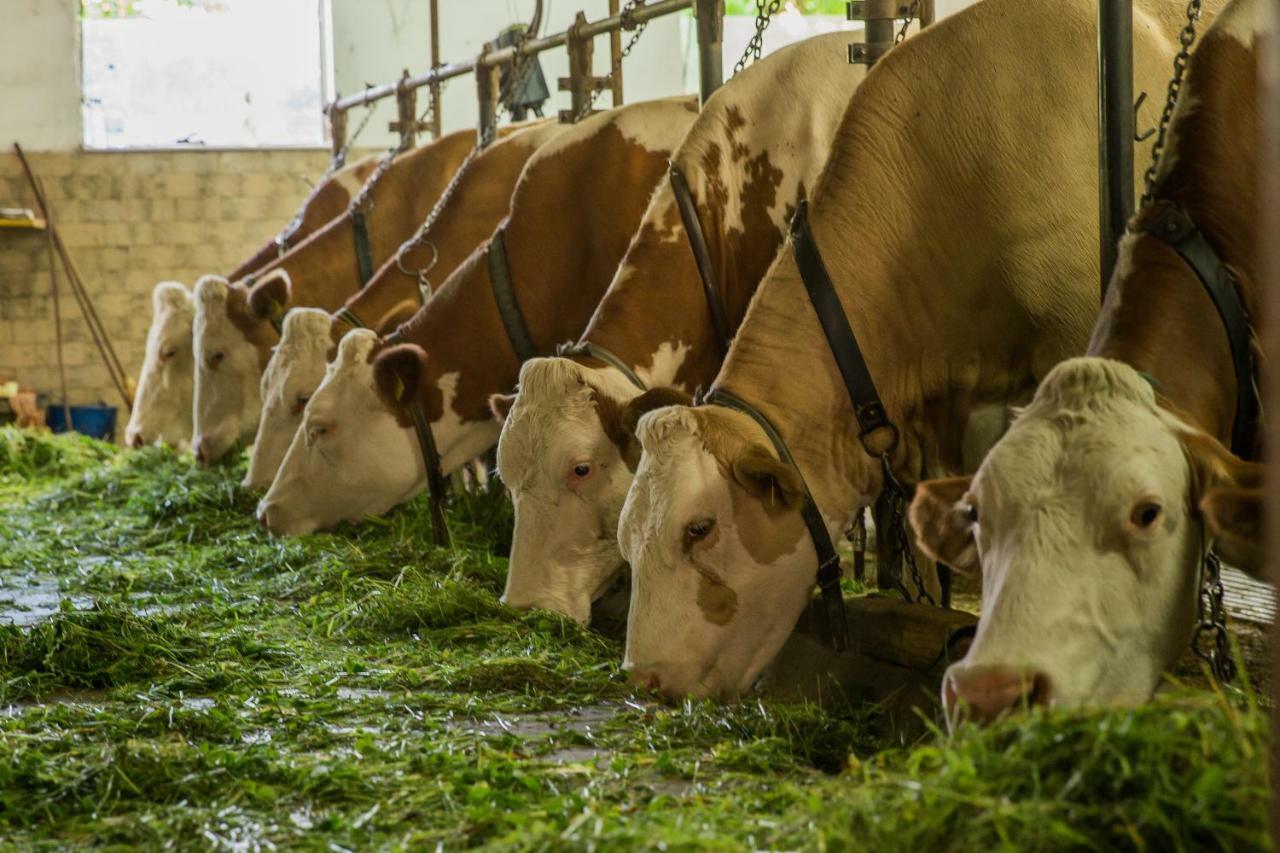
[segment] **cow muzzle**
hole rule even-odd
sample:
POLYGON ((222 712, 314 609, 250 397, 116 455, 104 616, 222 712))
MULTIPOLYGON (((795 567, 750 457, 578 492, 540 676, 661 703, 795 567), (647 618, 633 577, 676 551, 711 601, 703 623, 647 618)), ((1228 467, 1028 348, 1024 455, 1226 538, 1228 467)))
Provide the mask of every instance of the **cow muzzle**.
POLYGON ((943 681, 942 698, 949 727, 953 729, 962 722, 971 721, 985 726, 1021 707, 1048 706, 1051 701, 1051 683, 1047 674, 1033 669, 1011 667, 1000 665, 969 665, 959 662, 948 669, 943 681))

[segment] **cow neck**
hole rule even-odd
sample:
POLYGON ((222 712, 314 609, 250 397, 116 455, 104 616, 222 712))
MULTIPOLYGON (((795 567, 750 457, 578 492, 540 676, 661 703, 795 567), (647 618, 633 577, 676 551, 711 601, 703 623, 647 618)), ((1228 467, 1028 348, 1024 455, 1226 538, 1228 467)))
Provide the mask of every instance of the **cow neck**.
MULTIPOLYGON (((1148 377, 1165 404, 1230 447, 1237 402, 1237 387, 1233 364, 1228 338, 1214 304, 1192 269, 1171 247, 1144 232, 1158 210, 1149 206, 1135 218, 1123 259, 1112 282, 1088 354, 1121 360, 1148 377)), ((1171 130, 1172 143, 1154 192, 1157 201, 1175 205, 1191 218, 1219 258, 1231 268, 1236 290, 1256 334, 1262 317, 1257 237, 1256 145, 1240 142, 1258 139, 1257 91, 1254 52, 1232 36, 1215 37, 1211 31, 1199 48, 1183 93, 1193 108, 1181 111, 1171 130)))
MULTIPOLYGON (((894 475, 909 487, 923 477, 962 471, 962 436, 970 411, 979 404, 1024 402, 1035 388, 1033 343, 1038 324, 1014 306, 999 306, 991 294, 1009 289, 1007 283, 982 279, 957 266, 928 260, 927 254, 882 235, 846 233, 826 228, 819 211, 812 211, 810 224, 887 415, 899 431, 900 441, 892 457, 894 475), (944 293, 961 299, 982 280, 982 310, 943 301, 944 293)), ((847 523, 855 512, 872 502, 883 486, 880 462, 863 448, 849 395, 801 279, 790 248, 780 258, 750 309, 716 384, 749 403, 771 421, 786 444, 825 517, 847 523)))
MULTIPOLYGON (((670 186, 664 181, 609 290, 581 338, 606 349, 643 376, 649 386, 674 385, 690 390, 711 385, 723 358, 709 305, 670 186), (658 357, 665 343, 671 352, 684 352, 679 360, 658 357)), ((759 265, 759 270, 739 270, 738 265, 745 257, 729 244, 747 242, 776 249, 782 238, 777 226, 726 235, 719 228, 704 224, 704 236, 715 263, 717 287, 731 330, 738 329, 756 285, 768 264, 759 265)), ((584 362, 598 366, 608 365, 584 355, 584 362)))
MULTIPOLYGON (((508 212, 513 189, 527 160, 536 151, 536 146, 510 143, 496 145, 476 158, 460 178, 455 192, 442 208, 433 226, 425 233, 423 242, 405 251, 398 265, 395 255, 386 262, 372 281, 344 303, 347 315, 335 317, 331 332, 335 343, 354 326, 352 320, 376 330, 382 318, 407 305, 420 307, 424 296, 420 289, 417 271, 423 270, 432 288, 443 284, 476 247, 486 239, 508 212)), ((421 218, 427 219, 430 209, 421 218)))

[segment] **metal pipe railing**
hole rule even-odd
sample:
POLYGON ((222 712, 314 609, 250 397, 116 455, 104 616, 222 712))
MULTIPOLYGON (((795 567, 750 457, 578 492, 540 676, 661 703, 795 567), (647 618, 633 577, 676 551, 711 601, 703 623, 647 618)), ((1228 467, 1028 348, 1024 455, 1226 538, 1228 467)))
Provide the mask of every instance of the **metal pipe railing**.
POLYGON ((1118 244, 1133 213, 1134 153, 1135 121, 1133 87, 1132 46, 1133 17, 1132 0, 1101 0, 1098 7, 1099 162, 1100 250, 1101 292, 1104 298, 1117 258, 1118 244))
MULTIPOLYGON (((562 32, 539 38, 532 38, 517 45, 500 48, 489 47, 476 58, 434 67, 422 74, 406 76, 396 82, 367 88, 361 92, 335 99, 324 109, 330 120, 333 151, 341 151, 346 141, 346 114, 349 110, 369 105, 390 97, 406 99, 418 89, 425 87, 436 89, 445 81, 481 70, 497 69, 513 62, 519 56, 532 56, 567 44, 571 34, 578 39, 592 39, 596 36, 625 29, 629 30, 647 21, 691 8, 698 0, 659 0, 639 6, 629 13, 620 13, 595 21, 589 21, 562 32)), ((483 120, 487 109, 486 102, 482 99, 481 114, 483 120)), ((720 32, 718 24, 712 31, 720 32)))

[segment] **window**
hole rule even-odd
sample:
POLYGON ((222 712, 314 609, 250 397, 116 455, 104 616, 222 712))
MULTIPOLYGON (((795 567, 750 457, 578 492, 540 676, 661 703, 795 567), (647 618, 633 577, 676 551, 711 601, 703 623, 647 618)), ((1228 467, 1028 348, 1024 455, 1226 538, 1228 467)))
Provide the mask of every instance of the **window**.
POLYGON ((322 108, 332 87, 326 52, 327 0, 81 0, 83 59, 83 137, 86 148, 323 146, 326 132, 322 108))

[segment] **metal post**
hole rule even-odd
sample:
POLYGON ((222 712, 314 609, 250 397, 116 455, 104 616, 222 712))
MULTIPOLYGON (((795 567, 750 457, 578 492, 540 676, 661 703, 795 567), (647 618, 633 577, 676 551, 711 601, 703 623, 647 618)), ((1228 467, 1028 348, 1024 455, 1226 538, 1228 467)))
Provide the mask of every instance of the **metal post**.
MULTIPOLYGON (((846 7, 847 20, 863 22, 863 41, 852 43, 848 46, 848 59, 851 64, 863 64, 870 67, 894 46, 899 19, 911 16, 911 2, 902 0, 851 0, 846 7)), ((933 20, 933 3, 923 1, 919 13, 921 23, 933 20)))
POLYGON ((591 92, 602 83, 592 76, 593 52, 593 36, 584 34, 583 29, 588 23, 584 13, 579 11, 575 17, 574 23, 567 32, 567 47, 569 62, 569 77, 558 79, 558 90, 570 92, 571 106, 569 110, 560 110, 558 120, 562 123, 571 123, 580 119, 588 108, 591 92))
MULTIPOLYGON (((500 70, 497 65, 485 66, 477 62, 475 72, 479 105, 478 144, 483 145, 492 140, 496 134, 500 70)), ((495 45, 490 41, 484 45, 483 52, 488 53, 494 50, 495 45)))
MULTIPOLYGON (((621 60, 622 43, 621 38, 621 29, 615 29, 610 32, 611 104, 616 107, 623 105, 623 72, 621 60)), ((620 12, 620 0, 609 0, 609 16, 617 16, 620 12)))
POLYGON ((701 104, 705 104, 708 99, 723 83, 723 32, 724 0, 696 0, 695 7, 697 30, 699 61, 700 93, 701 104))
POLYGON ((419 122, 417 118, 417 98, 416 89, 407 84, 410 78, 409 71, 405 69, 402 76, 396 96, 398 117, 396 121, 389 123, 388 127, 390 131, 398 133, 401 139, 401 148, 406 151, 416 145, 417 132, 427 129, 427 125, 419 122))
MULTIPOLYGON (((431 115, 429 126, 433 139, 439 139, 442 134, 441 101, 441 85, 438 79, 433 79, 429 85, 431 109, 431 115)), ((430 58, 432 71, 440 67, 439 57, 440 50, 438 0, 430 0, 430 58)))
MULTIPOLYGON (((1275 38, 1260 38, 1256 41, 1259 51, 1259 95, 1261 99, 1262 129, 1258 174, 1262 217, 1262 234, 1275 235, 1280 227, 1280 41, 1275 38)), ((1280 738, 1277 734, 1280 730, 1280 620, 1275 620, 1271 632, 1272 674, 1271 777, 1272 805, 1270 810, 1273 849, 1280 850, 1280 738)), ((1270 282, 1262 290, 1267 296, 1263 310, 1267 325, 1264 334, 1264 345, 1268 359, 1280 358, 1280 243, 1272 238, 1259 241, 1264 278, 1270 282)), ((1271 582, 1280 588, 1280 477, 1269 475, 1266 479, 1267 502, 1264 508, 1266 525, 1265 555, 1271 582)), ((1280 373, 1269 370, 1264 408, 1280 405, 1280 373)), ((1268 17, 1266 30, 1275 33, 1280 22, 1280 3, 1272 1, 1262 13, 1268 17)), ((1280 430, 1271 430, 1267 457, 1274 460, 1280 449, 1280 430)))
POLYGON ((1098 13, 1099 157, 1101 291, 1104 297, 1116 260, 1118 243, 1133 212, 1133 158, 1135 126, 1132 63, 1132 0, 1100 0, 1098 13))
POLYGON ((339 167, 345 164, 339 161, 346 141, 347 127, 347 113, 345 109, 335 106, 330 106, 329 113, 331 140, 331 147, 335 165, 339 167))

